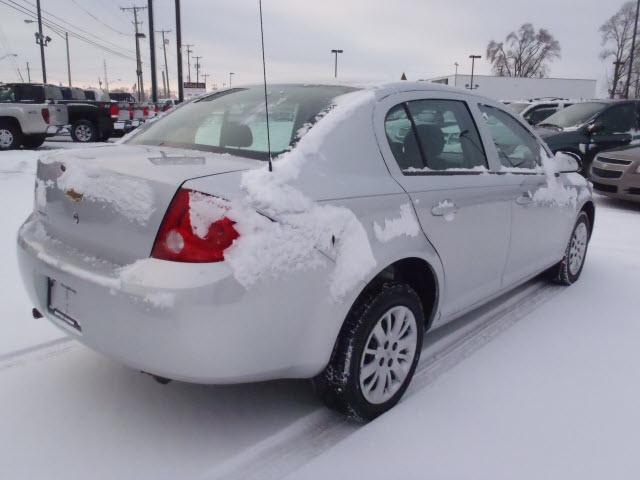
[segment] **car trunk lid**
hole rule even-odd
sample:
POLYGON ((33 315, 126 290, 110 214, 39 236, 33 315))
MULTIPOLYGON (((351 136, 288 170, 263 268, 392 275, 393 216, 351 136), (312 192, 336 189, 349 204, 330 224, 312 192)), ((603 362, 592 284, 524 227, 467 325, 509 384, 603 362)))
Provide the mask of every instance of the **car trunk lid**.
POLYGON ((159 227, 166 210, 177 190, 186 180, 254 168, 260 165, 260 161, 223 154, 159 147, 121 145, 60 152, 41 159, 38 165, 36 188, 36 208, 49 235, 90 256, 124 265, 149 256, 159 227))

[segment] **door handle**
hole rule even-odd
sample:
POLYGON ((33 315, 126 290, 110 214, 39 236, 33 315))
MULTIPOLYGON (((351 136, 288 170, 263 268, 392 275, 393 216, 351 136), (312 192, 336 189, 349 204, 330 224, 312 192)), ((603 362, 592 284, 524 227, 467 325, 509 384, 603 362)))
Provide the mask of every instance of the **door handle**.
POLYGON ((532 203, 533 199, 531 192, 526 192, 516 198, 516 203, 519 205, 527 205, 532 203))
POLYGON ((447 199, 441 201, 436 205, 432 207, 431 212, 433 216, 451 216, 456 214, 459 209, 452 200, 447 199))

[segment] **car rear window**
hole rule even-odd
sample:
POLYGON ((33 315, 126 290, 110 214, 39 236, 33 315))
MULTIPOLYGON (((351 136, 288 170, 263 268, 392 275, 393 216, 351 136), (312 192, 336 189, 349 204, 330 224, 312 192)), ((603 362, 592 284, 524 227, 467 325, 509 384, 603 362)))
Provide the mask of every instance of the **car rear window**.
MULTIPOLYGON (((159 120, 131 139, 128 143, 142 145, 162 145, 237 154, 266 161, 268 146, 263 86, 255 87, 237 88, 211 94, 188 103, 164 118, 159 120)), ((270 136, 272 153, 277 155, 292 147, 301 136, 301 129, 305 130, 314 124, 320 114, 330 108, 336 97, 357 90, 353 87, 313 85, 271 85, 268 92, 270 136)))

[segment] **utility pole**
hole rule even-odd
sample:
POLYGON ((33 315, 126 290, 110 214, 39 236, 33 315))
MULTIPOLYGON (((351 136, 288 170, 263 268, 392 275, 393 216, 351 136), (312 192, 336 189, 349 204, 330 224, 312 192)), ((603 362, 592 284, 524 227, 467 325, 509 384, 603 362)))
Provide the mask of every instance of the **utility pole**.
POLYGON ((335 62, 334 75, 336 79, 338 75, 338 54, 342 54, 344 51, 341 49, 332 49, 331 52, 332 53, 335 55, 335 62))
POLYGON ((629 66, 628 73, 625 90, 625 98, 629 100, 629 92, 632 74, 633 74, 634 60, 634 56, 636 43, 638 23, 639 18, 640 14, 640 0, 637 0, 636 10, 632 42, 629 61, 629 66))
POLYGON ((469 57, 472 61, 471 81, 470 84, 469 88, 470 90, 474 90, 475 89, 474 80, 474 73, 475 61, 476 59, 480 59, 482 57, 479 55, 470 55, 469 57))
POLYGON ((148 0, 148 4, 149 32, 149 46, 150 52, 151 74, 151 82, 152 86, 151 90, 152 102, 157 105, 158 97, 157 72, 156 65, 156 55, 155 44, 154 23, 153 0, 148 0))
POLYGON ((41 7, 40 0, 37 0, 36 4, 37 10, 38 31, 38 35, 37 42, 40 46, 41 61, 43 81, 43 85, 47 83, 46 69, 45 54, 44 50, 45 44, 45 40, 43 35, 42 22, 41 7))
POLYGON ((624 62, 619 60, 613 62, 614 66, 614 74, 612 88, 610 94, 610 98, 613 99, 615 98, 617 85, 619 80, 620 70, 621 68, 624 64, 624 62))
POLYGON ((165 98, 168 98, 167 90, 167 86, 165 72, 164 70, 161 70, 164 93, 165 93, 165 98))
POLYGON ((457 87, 457 83, 458 73, 459 63, 457 62, 454 63, 455 67, 454 85, 454 87, 457 87))
POLYGON ((200 63, 200 59, 204 57, 201 56, 194 56, 194 58, 196 61, 196 66, 195 64, 196 72, 196 82, 199 83, 199 79, 200 63))
POLYGON ((207 80, 210 75, 211 74, 206 73, 204 75, 203 73, 205 87, 205 91, 207 90, 206 85, 207 87, 207 80))
POLYGON ((30 66, 29 62, 27 60, 26 65, 26 66, 28 77, 28 82, 31 83, 30 66))
POLYGON ((105 82, 105 89, 108 94, 109 91, 109 86, 107 72, 107 67, 106 60, 103 59, 104 76, 105 82))
POLYGON ((169 80, 168 66, 167 59, 166 46, 168 43, 168 39, 165 38, 165 34, 171 32, 171 30, 161 30, 156 33, 161 33, 162 37, 162 41, 164 56, 164 85, 165 97, 169 99, 169 93, 170 89, 169 80))
POLYGON ((177 64, 178 88, 178 100, 180 103, 184 101, 183 80, 182 63, 182 49, 181 26, 180 0, 175 0, 175 11, 176 33, 177 64))
POLYGON ((71 74, 70 60, 69 41, 68 32, 65 31, 66 52, 67 56, 68 85, 71 89, 72 85, 71 74))
POLYGON ((229 88, 231 88, 232 84, 232 78, 234 74, 235 76, 235 73, 234 72, 230 72, 229 75, 229 88))
POLYGON ((140 33, 138 28, 142 23, 138 21, 138 12, 147 8, 145 7, 134 6, 132 7, 121 7, 121 11, 132 11, 134 16, 135 37, 136 43, 136 52, 137 68, 136 72, 138 81, 138 101, 144 101, 144 90, 142 65, 139 39, 145 37, 144 33, 140 33))
POLYGON ((184 46, 186 49, 187 55, 188 73, 187 77, 189 84, 191 81, 191 75, 190 60, 190 56, 192 52, 194 51, 190 48, 195 45, 192 44, 185 44, 184 46))

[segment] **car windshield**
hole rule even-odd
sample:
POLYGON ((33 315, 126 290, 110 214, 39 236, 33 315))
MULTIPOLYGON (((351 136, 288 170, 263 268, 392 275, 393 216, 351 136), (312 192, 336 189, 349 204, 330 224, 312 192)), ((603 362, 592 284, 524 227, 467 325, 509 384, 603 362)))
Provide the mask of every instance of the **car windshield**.
POLYGON ((11 103, 16 101, 15 98, 15 91, 13 87, 8 85, 0 85, 0 103, 11 103))
POLYGON ((509 109, 515 113, 518 114, 520 113, 530 105, 529 103, 511 103, 509 104, 508 105, 508 109, 509 109))
POLYGON ((576 127, 584 124, 599 112, 603 110, 607 105, 607 103, 601 102, 586 102, 573 105, 557 112, 546 119, 539 125, 543 126, 547 125, 562 128, 576 127))
MULTIPOLYGON (((247 157, 267 160, 267 135, 264 90, 262 86, 236 88, 215 93, 199 98, 177 109, 172 113, 152 124, 133 138, 127 143, 141 145, 162 145, 225 153, 234 153, 247 157)), ((352 87, 312 85, 271 85, 268 92, 270 136, 272 154, 278 155, 294 145, 299 138, 301 129, 306 129, 315 123, 319 115, 330 108, 336 97, 357 90, 352 87)))

